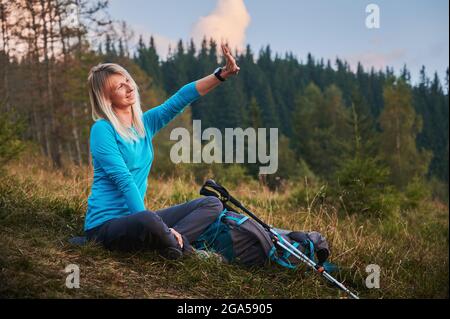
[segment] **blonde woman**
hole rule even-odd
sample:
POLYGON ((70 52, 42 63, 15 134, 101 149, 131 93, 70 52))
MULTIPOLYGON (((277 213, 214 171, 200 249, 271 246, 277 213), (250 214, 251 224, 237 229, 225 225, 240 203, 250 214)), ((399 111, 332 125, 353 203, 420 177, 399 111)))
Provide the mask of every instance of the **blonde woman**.
POLYGON ((158 211, 152 211, 145 207, 144 202, 147 186, 147 180, 153 160, 153 152, 152 139, 158 131, 179 114, 189 104, 212 90, 228 78, 239 73, 239 69, 227 46, 222 45, 222 51, 227 62, 225 67, 217 69, 213 74, 184 86, 174 95, 161 105, 142 113, 137 85, 128 72, 119 65, 110 63, 102 64, 92 67, 88 77, 88 85, 93 117, 95 121, 90 131, 90 147, 94 169, 94 177, 85 220, 85 231, 87 239, 98 242, 108 249, 126 251, 154 249, 169 258, 177 258, 194 251, 190 245, 218 216, 223 209, 221 202, 216 197, 206 197, 158 211))

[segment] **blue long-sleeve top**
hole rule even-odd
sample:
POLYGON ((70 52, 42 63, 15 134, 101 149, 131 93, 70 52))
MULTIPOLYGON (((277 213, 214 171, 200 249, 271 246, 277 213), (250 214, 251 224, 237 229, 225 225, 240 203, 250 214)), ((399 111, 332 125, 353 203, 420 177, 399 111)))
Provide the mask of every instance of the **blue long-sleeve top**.
POLYGON ((92 125, 90 133, 90 149, 93 161, 94 173, 93 182, 89 198, 84 227, 85 231, 97 227, 109 220, 125 216, 146 210, 144 200, 147 188, 147 180, 151 167, 154 155, 152 141, 153 136, 169 122, 184 110, 186 106, 200 97, 194 82, 184 86, 175 94, 162 104, 145 112, 142 116, 146 134, 145 138, 139 138, 139 141, 126 141, 117 133, 111 123, 104 119, 98 120, 92 125))

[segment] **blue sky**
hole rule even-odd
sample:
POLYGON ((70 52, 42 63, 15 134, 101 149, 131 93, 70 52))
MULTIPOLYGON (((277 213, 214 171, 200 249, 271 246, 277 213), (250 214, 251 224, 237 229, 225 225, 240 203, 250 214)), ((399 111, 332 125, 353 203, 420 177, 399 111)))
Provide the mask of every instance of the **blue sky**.
POLYGON ((256 52, 268 43, 275 52, 283 53, 291 51, 300 59, 305 59, 307 53, 311 52, 317 58, 334 59, 338 56, 347 60, 353 67, 359 60, 367 67, 374 66, 378 68, 388 65, 394 67, 397 71, 406 63, 412 74, 413 80, 417 79, 420 66, 425 65, 430 75, 437 70, 442 80, 449 62, 449 0, 375 0, 369 1, 355 0, 195 0, 191 1, 169 0, 110 0, 109 12, 114 19, 125 20, 138 34, 142 33, 147 40, 151 33, 155 36, 159 50, 162 55, 166 54, 169 43, 174 43, 180 38, 186 41, 197 34, 194 29, 202 18, 212 14, 220 1, 226 6, 226 13, 219 13, 221 23, 216 20, 209 24, 202 25, 201 30, 230 23, 225 29, 234 29, 232 34, 250 45, 256 52), (369 3, 377 4, 380 9, 380 29, 368 29, 365 24, 367 14, 365 10, 369 3), (248 23, 238 21, 249 16, 248 23), (243 1, 246 7, 240 7, 237 3, 243 1), (237 14, 227 12, 235 10, 237 14))

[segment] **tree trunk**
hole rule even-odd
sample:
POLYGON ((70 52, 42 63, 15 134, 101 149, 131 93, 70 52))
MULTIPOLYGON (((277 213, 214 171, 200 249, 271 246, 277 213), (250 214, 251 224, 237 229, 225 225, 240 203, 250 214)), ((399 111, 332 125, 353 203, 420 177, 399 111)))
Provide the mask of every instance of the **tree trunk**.
POLYGON ((44 98, 41 86, 40 66, 39 55, 39 49, 38 40, 40 32, 39 27, 36 21, 37 13, 36 13, 33 0, 26 0, 25 5, 31 16, 31 23, 30 27, 33 32, 33 37, 29 39, 32 45, 28 53, 34 65, 30 65, 30 75, 31 83, 36 84, 36 87, 32 87, 32 90, 37 90, 38 92, 37 101, 31 100, 35 127, 30 129, 34 129, 36 133, 37 141, 41 146, 41 150, 45 156, 50 156, 50 148, 46 121, 45 117, 41 117, 41 108, 44 98), (43 136, 40 132, 43 127, 43 136))
POLYGON ((72 149, 70 143, 66 143, 65 146, 66 144, 66 149, 71 163, 75 162, 75 160, 72 153, 72 149))
POLYGON ((74 138, 75 142, 76 152, 76 156, 78 163, 79 166, 83 165, 82 164, 81 150, 80 143, 79 135, 77 130, 76 112, 72 102, 71 112, 72 118, 72 134, 74 138))
POLYGON ((2 67, 4 71, 3 75, 4 91, 4 96, 0 102, 2 103, 1 106, 5 105, 6 112, 10 112, 9 91, 9 77, 8 79, 9 71, 9 51, 8 20, 8 2, 0 1, 0 21, 1 25, 2 41, 3 47, 2 49, 5 55, 5 62, 2 67))

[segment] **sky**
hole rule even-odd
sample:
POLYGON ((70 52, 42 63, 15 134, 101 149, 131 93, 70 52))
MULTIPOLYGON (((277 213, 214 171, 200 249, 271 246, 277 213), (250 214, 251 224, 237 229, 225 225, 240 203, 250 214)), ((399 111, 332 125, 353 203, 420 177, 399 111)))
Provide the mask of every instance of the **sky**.
POLYGON ((126 21, 137 35, 142 34, 146 43, 151 35, 154 36, 158 51, 163 58, 167 55, 169 43, 173 47, 180 38, 186 42, 193 38, 198 45, 204 35, 212 36, 218 40, 226 39, 232 47, 241 49, 250 44, 254 52, 258 53, 261 48, 270 44, 272 51, 283 55, 287 52, 291 52, 300 60, 304 61, 310 51, 314 57, 334 60, 338 57, 347 60, 353 69, 359 60, 367 68, 383 69, 387 66, 393 67, 397 72, 406 64, 412 75, 413 82, 417 82, 421 66, 425 65, 430 78, 436 70, 442 81, 449 63, 449 0, 443 0, 292 0, 194 0, 190 1, 170 0, 110 0, 109 13, 113 19, 126 21), (371 12, 366 13, 366 7, 370 4, 376 4, 379 9, 379 28, 367 28, 366 21, 371 12))

